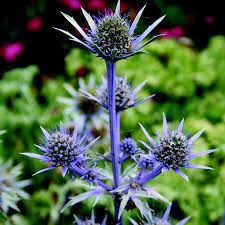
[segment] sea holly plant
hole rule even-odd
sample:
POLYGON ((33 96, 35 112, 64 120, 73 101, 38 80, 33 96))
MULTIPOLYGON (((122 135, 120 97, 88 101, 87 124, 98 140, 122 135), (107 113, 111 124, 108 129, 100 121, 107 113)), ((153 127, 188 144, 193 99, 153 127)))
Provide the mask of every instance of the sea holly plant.
MULTIPOLYGON (((39 159, 48 164, 48 167, 41 170, 34 174, 38 174, 58 167, 62 167, 62 175, 65 176, 69 172, 74 177, 78 177, 87 183, 88 191, 72 197, 62 208, 62 212, 68 208, 93 196, 97 196, 94 205, 98 204, 99 198, 103 195, 111 196, 114 203, 115 213, 115 224, 124 225, 123 214, 125 210, 129 210, 131 205, 139 210, 143 221, 149 221, 145 224, 161 224, 166 225, 170 224, 168 217, 171 205, 170 205, 162 219, 156 218, 152 215, 152 211, 143 199, 153 198, 164 202, 170 204, 168 200, 153 189, 148 183, 153 179, 163 173, 172 170, 183 178, 188 182, 188 178, 180 168, 212 169, 210 167, 192 164, 190 161, 195 158, 212 152, 215 150, 209 150, 198 153, 193 153, 193 145, 197 138, 204 132, 200 131, 191 137, 183 132, 184 119, 175 129, 170 128, 167 123, 166 116, 163 114, 163 124, 162 135, 156 130, 157 141, 153 139, 143 125, 139 125, 149 143, 143 141, 139 141, 145 149, 140 149, 136 141, 129 137, 123 137, 121 141, 120 126, 120 119, 121 113, 126 110, 154 97, 154 94, 143 99, 139 99, 138 93, 146 82, 140 83, 135 89, 126 78, 118 76, 116 72, 117 61, 139 54, 143 53, 142 48, 151 42, 156 36, 143 43, 142 42, 157 25, 163 20, 164 16, 158 19, 152 24, 140 35, 135 33, 136 28, 144 10, 145 6, 139 12, 132 23, 127 15, 123 16, 120 12, 120 1, 118 1, 115 11, 108 10, 103 14, 98 17, 92 17, 83 8, 81 9, 90 27, 88 32, 83 31, 76 21, 70 16, 62 13, 65 18, 69 21, 82 36, 82 41, 65 30, 55 28, 69 36, 71 40, 81 44, 92 52, 98 57, 103 58, 106 64, 107 75, 95 93, 91 93, 84 89, 80 90, 82 97, 96 105, 99 110, 104 110, 109 113, 110 152, 106 155, 98 156, 98 161, 91 157, 89 149, 97 154, 94 143, 100 142, 99 137, 91 140, 85 137, 79 130, 76 125, 74 131, 67 130, 61 122, 60 128, 48 131, 41 127, 45 141, 40 145, 36 145, 42 154, 28 153, 22 153, 23 155, 39 159), (98 162, 101 158, 104 162, 106 168, 98 168, 98 162), (126 161, 130 161, 127 165, 126 161)), ((78 103, 81 97, 70 86, 66 87, 78 103)), ((189 219, 185 219, 178 224, 184 224, 189 219)), ((139 224, 131 218, 130 221, 134 224, 139 224)), ((77 218, 77 223, 82 222, 82 219, 77 218)), ((92 224, 91 220, 86 224, 92 224)))
MULTIPOLYGON (((25 192, 24 188, 31 184, 30 180, 20 180, 19 177, 22 173, 22 165, 18 165, 14 166, 12 161, 10 161, 3 163, 0 160, 0 223, 8 224, 10 217, 11 214, 12 216, 12 212, 9 213, 9 210, 12 209, 16 211, 19 211, 17 204, 21 199, 29 199, 29 195, 25 192)), ((6 131, 2 130, 1 132, 0 130, 0 135, 4 134, 6 131)))

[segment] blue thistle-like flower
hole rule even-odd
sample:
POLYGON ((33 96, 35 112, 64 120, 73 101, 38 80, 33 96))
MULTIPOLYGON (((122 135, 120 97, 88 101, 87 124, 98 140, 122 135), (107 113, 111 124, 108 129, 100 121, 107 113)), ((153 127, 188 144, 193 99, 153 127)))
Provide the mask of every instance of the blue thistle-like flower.
POLYGON ((135 154, 138 150, 138 148, 136 142, 131 138, 124 138, 120 143, 120 148, 121 152, 125 153, 126 154, 131 155, 135 154))
POLYGON ((86 19, 90 27, 89 33, 85 33, 75 20, 71 17, 63 13, 62 14, 75 28, 83 37, 84 41, 80 40, 76 37, 70 33, 64 30, 56 28, 54 28, 58 30, 69 36, 71 40, 81 44, 92 52, 99 57, 101 57, 108 61, 117 61, 128 57, 137 54, 144 53, 140 50, 152 41, 152 40, 160 35, 155 36, 145 43, 141 44, 142 42, 157 25, 163 20, 165 16, 161 17, 152 24, 139 36, 137 36, 134 34, 139 21, 145 8, 145 6, 140 10, 132 24, 126 16, 121 16, 120 11, 120 0, 119 0, 114 14, 111 10, 98 18, 93 19, 83 8, 81 8, 84 16, 86 19))
MULTIPOLYGON (((154 216, 152 216, 151 209, 149 209, 147 219, 147 221, 143 220, 139 223, 134 220, 130 218, 129 219, 132 224, 133 225, 172 225, 172 224, 169 219, 169 215, 171 210, 172 204, 169 204, 169 205, 166 210, 162 218, 154 216)), ((177 225, 183 225, 191 218, 189 217, 186 218, 176 224, 177 225)))
MULTIPOLYGON (((161 168, 161 172, 171 169, 173 170, 183 178, 188 181, 188 177, 180 170, 180 167, 186 168, 203 169, 212 169, 212 168, 204 166, 199 165, 195 165, 189 162, 191 160, 200 156, 208 154, 216 151, 213 149, 198 153, 192 153, 192 146, 196 139, 203 133, 203 129, 190 138, 182 132, 183 128, 184 120, 178 125, 176 130, 172 130, 168 128, 167 121, 165 116, 163 113, 163 133, 161 137, 157 129, 156 134, 158 138, 158 141, 153 140, 145 129, 142 125, 140 125, 146 137, 152 146, 152 148, 144 142, 140 141, 142 144, 150 150, 151 154, 144 156, 149 159, 150 159, 156 163, 159 163, 161 168)), ((159 173, 158 168, 156 173, 159 173)))
MULTIPOLYGON (((137 101, 138 97, 137 94, 144 86, 146 82, 143 82, 137 86, 133 91, 132 88, 126 77, 122 77, 118 76, 116 78, 116 87, 115 91, 116 105, 116 111, 118 112, 138 105, 142 103, 147 100, 151 99, 154 95, 149 96, 141 100, 137 101)), ((107 82, 104 78, 102 83, 96 92, 96 95, 94 96, 90 93, 84 90, 81 90, 81 91, 85 97, 95 102, 101 106, 106 109, 108 109, 108 91, 107 82)))
POLYGON ((61 122, 60 125, 60 130, 56 129, 56 130, 50 133, 45 130, 42 126, 41 128, 46 140, 44 141, 43 145, 36 145, 43 153, 42 155, 31 153, 21 153, 23 155, 39 159, 49 164, 48 168, 43 169, 34 174, 35 175, 45 171, 53 169, 57 167, 62 167, 62 174, 64 177, 69 168, 71 168, 76 165, 82 166, 82 163, 89 159, 85 155, 85 153, 99 138, 93 140, 85 146, 83 146, 83 141, 84 143, 85 136, 81 138, 78 137, 78 131, 76 127, 71 135, 69 131, 66 131, 61 122))

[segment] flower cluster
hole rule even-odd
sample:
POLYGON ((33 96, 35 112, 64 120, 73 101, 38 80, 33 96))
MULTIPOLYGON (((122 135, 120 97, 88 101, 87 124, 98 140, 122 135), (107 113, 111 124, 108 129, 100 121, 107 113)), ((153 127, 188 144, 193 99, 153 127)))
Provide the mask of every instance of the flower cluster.
POLYGON ((188 177, 180 170, 180 167, 188 168, 203 169, 213 169, 207 166, 195 165, 189 162, 191 160, 200 156, 214 152, 215 150, 213 149, 198 153, 192 153, 192 148, 193 144, 197 139, 203 132, 203 129, 190 138, 183 133, 184 120, 177 126, 176 130, 172 130, 168 128, 167 120, 165 115, 163 113, 163 131, 161 137, 157 129, 156 134, 158 138, 158 141, 155 141, 148 133, 144 127, 140 125, 146 137, 150 143, 151 147, 143 141, 139 141, 150 151, 150 154, 145 156, 147 158, 160 165, 162 172, 172 169, 174 171, 186 180, 188 181, 188 177))
MULTIPOLYGON (((144 142, 140 141, 149 151, 148 153, 139 150, 136 142, 131 138, 124 138, 120 143, 120 116, 123 111, 139 104, 153 97, 149 96, 141 100, 137 101, 138 97, 137 94, 145 84, 145 81, 133 89, 127 79, 122 77, 116 76, 116 61, 123 59, 136 54, 141 53, 141 49, 152 41, 152 39, 141 45, 141 43, 156 26, 161 22, 164 17, 160 18, 146 29, 142 35, 138 36, 134 33, 145 7, 143 7, 136 17, 132 24, 126 16, 120 16, 120 2, 119 0, 114 14, 111 10, 105 11, 104 15, 94 19, 83 9, 81 9, 90 27, 89 33, 85 33, 73 18, 63 13, 63 15, 80 33, 85 41, 80 40, 68 32, 60 29, 59 30, 67 35, 74 41, 83 45, 98 56, 103 58, 106 62, 107 74, 107 79, 103 79, 102 84, 93 95, 93 91, 81 89, 82 97, 70 86, 66 84, 66 88, 73 98, 71 99, 61 99, 62 102, 67 103, 73 106, 76 105, 76 109, 89 116, 89 119, 101 110, 94 104, 97 104, 106 109, 109 114, 110 136, 110 153, 107 158, 100 154, 99 159, 105 162, 105 168, 97 170, 95 162, 93 158, 87 156, 87 151, 98 139, 84 142, 85 137, 79 134, 76 126, 72 134, 67 131, 61 123, 59 128, 49 132, 42 128, 45 138, 44 144, 36 146, 42 151, 42 154, 22 153, 27 156, 40 159, 48 164, 48 167, 37 172, 36 174, 58 167, 62 167, 62 173, 64 177, 69 169, 73 176, 77 175, 89 183, 89 191, 82 193, 71 198, 63 207, 61 212, 70 207, 80 202, 93 196, 96 196, 96 205, 101 195, 106 194, 110 195, 114 201, 115 213, 115 224, 123 225, 123 213, 125 209, 129 210, 130 206, 136 207, 147 221, 142 220, 140 224, 165 225, 172 225, 168 218, 171 208, 171 203, 162 218, 151 215, 152 210, 143 202, 143 198, 152 198, 161 200, 169 204, 166 199, 147 184, 151 180, 167 170, 172 170, 188 181, 188 177, 180 170, 181 167, 186 168, 212 169, 210 167, 195 165, 189 162, 195 158, 212 152, 215 150, 209 150, 198 153, 193 153, 192 148, 193 144, 203 131, 199 132, 190 138, 183 131, 184 120, 182 120, 175 130, 169 128, 167 123, 166 116, 163 114, 163 128, 162 135, 156 132, 157 140, 153 139, 142 125, 140 125, 142 130, 149 142, 151 146, 144 142), (127 159, 132 159, 131 165, 125 168, 123 163, 127 159), (111 184, 102 181, 103 179, 108 180, 111 184), (112 167, 108 166, 108 162, 112 163, 112 167)), ((96 224, 94 215, 90 220, 83 221, 76 218, 75 225, 83 224, 92 225, 96 224)), ((176 225, 182 225, 186 223, 189 218, 186 218, 176 225)), ((132 224, 137 225, 139 224, 130 218, 132 224)), ((106 224, 106 217, 102 224, 106 224)))
POLYGON ((121 141, 120 146, 120 151, 126 154, 131 155, 135 154, 138 150, 136 142, 131 138, 125 138, 121 141))

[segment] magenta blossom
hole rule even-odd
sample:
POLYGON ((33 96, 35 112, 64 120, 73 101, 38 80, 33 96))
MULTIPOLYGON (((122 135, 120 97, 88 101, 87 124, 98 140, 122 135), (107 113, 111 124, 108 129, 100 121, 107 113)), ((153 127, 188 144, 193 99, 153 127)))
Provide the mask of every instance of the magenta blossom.
POLYGON ((62 4, 69 8, 73 10, 80 10, 81 5, 81 1, 79 0, 61 0, 62 4))
POLYGON ((30 32, 36 32, 40 31, 43 27, 43 21, 41 16, 36 16, 32 18, 27 22, 26 27, 26 29, 30 32))
POLYGON ((91 10, 99 10, 103 11, 105 9, 106 5, 104 1, 102 0, 90 0, 87 5, 88 9, 91 10))
POLYGON ((4 59, 4 60, 8 62, 12 62, 14 61, 23 53, 24 49, 24 44, 21 42, 14 42, 16 43, 12 43, 6 44, 0 48, 0 54, 4 59))
POLYGON ((168 28, 160 29, 160 33, 159 31, 160 34, 166 34, 160 38, 178 38, 183 37, 185 33, 183 28, 180 26, 174 26, 176 27, 168 28))

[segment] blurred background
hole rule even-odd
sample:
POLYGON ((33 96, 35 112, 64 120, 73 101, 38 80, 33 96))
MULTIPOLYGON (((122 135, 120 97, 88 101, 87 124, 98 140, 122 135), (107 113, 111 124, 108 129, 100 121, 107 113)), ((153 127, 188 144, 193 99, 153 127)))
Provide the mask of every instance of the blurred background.
MULTIPOLYGON (((50 129, 61 120, 70 127, 79 122, 80 130, 88 120, 88 128, 92 136, 102 135, 103 145, 97 146, 96 151, 103 152, 108 150, 108 123, 107 119, 92 118, 83 114, 90 114, 79 106, 79 101, 75 101, 65 89, 65 83, 72 85, 75 90, 86 83, 88 88, 92 90, 96 89, 105 73, 104 62, 70 41, 63 35, 52 28, 55 27, 68 29, 71 33, 75 32, 60 14, 60 10, 73 16, 83 28, 87 27, 79 6, 96 15, 103 13, 106 6, 115 7, 116 1, 92 0, 53 0, 49 1, 41 0, 20 0, 16 1, 4 1, 0 8, 0 129, 8 132, 1 137, 0 150, 0 164, 12 159, 15 165, 19 163, 23 165, 23 172, 20 179, 32 179, 32 184, 24 189, 30 194, 30 199, 19 201, 20 213, 13 210, 8 211, 9 224, 20 225, 36 225, 40 224, 53 225, 73 224, 73 214, 85 216, 90 216, 93 203, 93 199, 87 201, 74 207, 63 214, 59 214, 60 208, 69 195, 74 195, 82 192, 84 188, 77 182, 67 182, 70 177, 62 178, 59 171, 53 171, 33 177, 34 172, 44 167, 43 163, 19 155, 20 152, 36 152, 34 143, 39 143, 41 136, 40 125, 50 129), (72 105, 64 104, 63 97, 72 98, 72 105)), ((165 37, 155 41, 145 49, 150 54, 133 57, 118 64, 118 75, 127 76, 135 86, 145 80, 147 84, 141 93, 142 97, 155 93, 156 97, 150 102, 145 103, 134 109, 127 110, 122 116, 122 137, 130 136, 137 140, 145 140, 138 126, 138 121, 153 131, 157 127, 161 127, 162 113, 165 112, 171 125, 175 125, 184 117, 187 132, 191 130, 195 132, 205 127, 204 133, 197 143, 196 151, 216 148, 220 150, 211 155, 203 157, 196 162, 216 168, 214 171, 186 171, 190 177, 190 183, 185 182, 172 173, 160 176, 151 183, 157 190, 174 203, 171 215, 175 221, 191 215, 189 224, 196 225, 221 224, 225 207, 225 105, 225 45, 224 14, 220 1, 180 1, 176 0, 132 1, 122 0, 122 11, 129 14, 132 20, 143 5, 147 3, 144 15, 136 33, 141 33, 147 26, 159 17, 166 14, 164 21, 154 30, 152 34, 168 33, 165 37)), ((104 217, 103 212, 108 213, 110 219, 113 208, 108 198, 102 198, 96 209, 96 215, 100 212, 99 221, 104 217)), ((167 208, 164 204, 152 201, 151 205, 159 212, 167 208)), ((125 216, 137 215, 135 210, 129 210, 125 216)))

